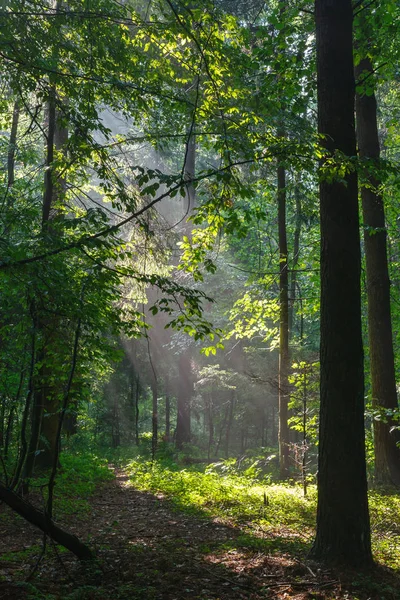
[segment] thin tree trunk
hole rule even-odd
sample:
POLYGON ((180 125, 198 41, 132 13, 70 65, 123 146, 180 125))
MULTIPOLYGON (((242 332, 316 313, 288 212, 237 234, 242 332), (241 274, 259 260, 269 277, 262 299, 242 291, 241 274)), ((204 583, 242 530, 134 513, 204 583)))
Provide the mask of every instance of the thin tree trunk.
MULTIPOLYGON (((364 227, 364 240, 366 264, 366 279, 368 306, 368 325, 372 394, 372 405, 374 409, 398 410, 393 343, 390 298, 390 284, 386 243, 387 235, 383 197, 377 192, 380 182, 374 175, 369 175, 367 185, 361 186, 361 192, 364 227)), ((392 430, 396 433, 390 434, 395 423, 389 418, 374 419, 375 482, 379 485, 393 485, 400 486, 400 450, 396 444, 399 440, 397 429, 392 430)), ((357 132, 360 158, 373 160, 379 169, 380 150, 377 123, 377 107, 375 95, 357 93, 356 98, 357 132)), ((360 61, 355 70, 357 79, 371 78, 373 74, 373 66, 370 59, 366 58, 360 61)))
POLYGON ((276 427, 276 408, 275 403, 273 403, 271 409, 271 445, 275 447, 275 443, 276 445, 278 443, 276 427))
POLYGON ((152 459, 154 460, 157 448, 158 440, 158 389, 157 380, 154 373, 153 375, 151 387, 152 393, 152 459))
POLYGON ((299 261, 300 249, 301 221, 301 203, 299 189, 299 179, 295 183, 294 193, 296 214, 295 219, 295 228, 293 244, 293 256, 290 281, 290 290, 289 313, 289 333, 291 337, 293 337, 294 321, 296 297, 297 271, 297 266, 299 261))
POLYGON ((213 410, 213 404, 212 393, 207 394, 207 406, 208 428, 209 435, 208 440, 208 446, 207 457, 210 461, 211 456, 211 452, 214 441, 214 433, 213 410))
MULTIPOLYGON (((350 170, 343 178, 331 180, 326 177, 320 180, 321 238, 321 396, 318 483, 317 533, 311 554, 315 559, 348 566, 368 565, 372 563, 364 440, 364 394, 360 275, 361 271, 358 207, 357 178, 355 172, 350 170)), ((323 136, 328 159, 337 152, 347 157, 355 157, 356 151, 354 117, 354 79, 352 33, 352 0, 315 0, 318 88, 318 130, 323 136)))
POLYGON ((48 125, 47 132, 46 167, 44 179, 44 192, 42 210, 42 223, 44 227, 50 221, 50 214, 53 202, 53 194, 54 184, 53 180, 54 176, 53 170, 54 154, 54 147, 56 127, 56 92, 54 88, 50 92, 48 103, 48 125))
POLYGON ((13 112, 13 116, 8 149, 7 166, 8 179, 7 182, 8 188, 12 187, 14 183, 15 179, 15 155, 16 149, 18 128, 20 112, 20 104, 18 99, 14 104, 13 112))
POLYGON ((229 414, 229 403, 227 403, 226 409, 224 415, 224 417, 220 425, 219 431, 218 440, 215 451, 215 456, 218 456, 224 432, 226 436, 226 431, 229 414))
MULTIPOLYGON (((280 475, 281 479, 287 478, 289 471, 289 438, 288 415, 288 403, 289 385, 288 381, 289 369, 289 312, 288 289, 288 254, 286 224, 286 175, 284 166, 278 165, 278 218, 279 240, 279 251, 280 261, 279 270, 280 274, 279 278, 280 300, 280 332, 279 355, 279 450, 280 475)), ((283 131, 278 134, 283 137, 283 131)))
POLYGON ((229 446, 230 442, 232 425, 234 413, 234 409, 235 399, 234 391, 232 390, 229 403, 229 413, 226 431, 225 446, 225 454, 228 459, 229 456, 229 446))
POLYGON ((192 213, 195 203, 195 188, 193 182, 190 180, 193 180, 195 176, 196 152, 196 139, 194 131, 190 131, 186 147, 184 166, 184 175, 185 179, 191 181, 186 185, 187 205, 186 209, 188 217, 192 213))
POLYGON ((140 382, 138 374, 136 377, 136 382, 135 403, 135 443, 137 447, 139 444, 139 410, 140 388, 140 382))
POLYGON ((307 367, 304 368, 303 391, 303 411, 302 432, 303 436, 302 443, 303 441, 302 456, 302 472, 303 492, 305 498, 307 495, 307 450, 308 446, 307 441, 307 402, 308 398, 307 385, 307 367))
MULTIPOLYGON (((23 485, 22 489, 24 494, 27 494, 29 490, 29 480, 32 476, 38 449, 42 419, 44 402, 44 398, 43 383, 40 384, 40 388, 36 387, 38 385, 34 380, 33 384, 34 390, 29 389, 27 401, 31 392, 33 395, 33 403, 31 415, 31 427, 30 436, 23 473, 23 485)), ((41 352, 38 356, 38 360, 40 360, 41 352)))
POLYGON ((182 449, 184 443, 189 443, 191 438, 190 415, 190 405, 193 383, 192 385, 191 363, 188 351, 187 351, 179 356, 179 363, 178 365, 179 373, 177 401, 177 415, 176 438, 176 445, 178 449, 182 449))
POLYGON ((4 395, 2 398, 1 408, 0 423, 0 448, 1 450, 4 446, 4 437, 6 408, 6 398, 4 395))
POLYGON ((166 385, 165 400, 165 441, 169 443, 171 440, 170 441, 171 436, 170 415, 171 410, 170 395, 169 384, 167 379, 166 385))
MULTIPOLYGON (((191 441, 190 405, 193 386, 191 372, 190 349, 186 349, 179 357, 178 368, 179 372, 177 400, 177 422, 175 434, 176 447, 181 450, 184 444, 191 441)), ((193 127, 189 130, 184 159, 183 173, 186 180, 192 180, 195 176, 196 148, 196 144, 194 132, 194 122, 193 127)), ((185 216, 189 216, 193 210, 195 202, 195 189, 193 183, 189 182, 186 186, 186 203, 185 216)), ((189 235, 191 228, 190 223, 186 220, 182 230, 185 235, 189 235)))
POLYGON ((4 441, 4 459, 7 460, 8 456, 9 448, 11 440, 12 435, 14 418, 14 414, 16 411, 16 407, 12 406, 9 413, 5 432, 4 441))

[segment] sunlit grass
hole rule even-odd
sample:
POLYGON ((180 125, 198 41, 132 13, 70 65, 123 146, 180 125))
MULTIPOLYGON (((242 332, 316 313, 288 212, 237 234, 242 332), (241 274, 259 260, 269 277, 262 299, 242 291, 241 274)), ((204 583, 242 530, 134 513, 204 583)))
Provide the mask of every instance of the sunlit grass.
MULTIPOLYGON (((202 469, 197 466, 183 469, 170 462, 157 461, 153 462, 138 458, 128 463, 127 470, 132 484, 138 489, 164 495, 180 510, 198 513, 223 520, 257 536, 274 535, 283 539, 295 536, 300 540, 309 543, 314 534, 317 497, 316 486, 309 486, 307 498, 304 498, 301 486, 297 485, 272 484, 268 482, 239 474, 221 474, 210 468, 202 469)), ((400 569, 400 496, 395 494, 385 494, 374 491, 370 493, 370 506, 373 550, 376 561, 396 569, 400 569)))

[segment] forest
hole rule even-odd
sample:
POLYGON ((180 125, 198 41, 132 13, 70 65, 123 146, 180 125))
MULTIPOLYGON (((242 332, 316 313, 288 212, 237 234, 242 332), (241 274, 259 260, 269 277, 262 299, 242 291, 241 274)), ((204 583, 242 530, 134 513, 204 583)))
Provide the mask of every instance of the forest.
POLYGON ((400 318, 400 2, 392 0, 5 0, 0 3, 0 598, 7 600, 284 600, 398 600, 400 596, 400 318))

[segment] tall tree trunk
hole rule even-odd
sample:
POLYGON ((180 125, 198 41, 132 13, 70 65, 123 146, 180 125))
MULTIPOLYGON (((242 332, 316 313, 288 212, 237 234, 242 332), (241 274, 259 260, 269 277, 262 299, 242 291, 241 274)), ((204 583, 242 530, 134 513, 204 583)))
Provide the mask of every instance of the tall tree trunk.
POLYGON ((296 178, 294 191, 295 207, 296 212, 295 221, 295 228, 293 244, 293 256, 290 281, 289 319, 289 333, 292 338, 293 336, 296 297, 297 277, 297 266, 299 261, 300 247, 301 223, 301 204, 299 188, 300 178, 296 178))
POLYGON ((275 446, 278 442, 277 438, 276 425, 276 400, 274 401, 271 407, 271 446, 275 446))
MULTIPOLYGON (((178 365, 179 375, 177 401, 177 420, 175 440, 177 449, 182 449, 183 445, 191 441, 190 405, 193 385, 191 373, 190 348, 188 348, 179 356, 178 365)), ((193 210, 195 201, 195 188, 191 181, 195 176, 196 148, 196 144, 194 132, 194 122, 192 127, 189 131, 185 151, 183 173, 185 180, 190 180, 186 186, 186 200, 185 217, 189 217, 193 210)), ((191 224, 186 220, 181 232, 188 236, 191 230, 191 224)))
POLYGON ((53 171, 54 153, 54 148, 56 129, 56 92, 53 87, 50 92, 50 96, 48 102, 48 118, 46 160, 46 167, 44 179, 44 192, 42 208, 42 222, 43 226, 46 226, 50 220, 50 213, 53 203, 54 175, 53 171))
POLYGON ((169 380, 167 376, 165 386, 165 441, 169 443, 171 441, 170 420, 171 407, 170 398, 170 393, 169 380))
POLYGON ((136 377, 135 405, 135 443, 137 447, 139 444, 139 410, 140 388, 140 380, 138 374, 136 377))
POLYGON ((8 150, 7 165, 7 169, 8 177, 7 184, 9 188, 14 184, 15 176, 15 155, 16 149, 18 128, 20 112, 20 103, 17 99, 14 104, 13 112, 13 116, 8 150))
POLYGON ((184 176, 186 180, 189 180, 186 186, 187 207, 186 210, 188 217, 193 212, 195 201, 195 188, 192 181, 195 176, 196 152, 196 138, 193 126, 193 130, 189 131, 185 154, 184 165, 184 176))
MULTIPOLYGON (((278 382, 279 390, 279 451, 280 477, 283 479, 287 477, 289 472, 289 442, 288 409, 289 384, 288 380, 289 370, 289 310, 288 287, 288 254, 286 224, 286 175, 284 165, 278 165, 278 218, 279 240, 279 251, 280 263, 279 267, 280 313, 279 370, 278 382)), ((278 134, 283 137, 283 131, 278 134)))
MULTIPOLYGON (((316 559, 351 566, 369 565, 372 561, 368 506, 364 438, 364 392, 360 278, 361 266, 358 209, 357 175, 349 169, 343 181, 322 178, 320 184, 321 240, 321 398, 318 480, 317 532, 311 555, 316 559)), ((323 135, 327 158, 338 152, 347 157, 354 157, 356 153, 354 115, 354 98, 355 94, 352 37, 352 0, 315 0, 318 88, 318 130, 323 135)))
POLYGON ((180 355, 178 367, 179 373, 178 378, 177 411, 176 442, 177 449, 182 449, 184 443, 189 443, 191 438, 190 415, 190 405, 193 383, 192 385, 191 362, 190 357, 187 350, 186 352, 180 355))
MULTIPOLYGON (((57 414, 53 415, 58 408, 50 398, 47 382, 49 378, 48 366, 46 364, 46 352, 48 343, 44 318, 38 315, 37 321, 38 337, 41 341, 41 348, 38 352, 38 359, 41 364, 35 383, 31 420, 31 429, 27 457, 23 474, 24 483, 23 487, 24 493, 28 493, 28 480, 32 477, 35 463, 42 468, 50 468, 52 464, 52 449, 51 439, 55 437, 57 429, 57 414), (48 430, 45 439, 39 454, 38 450, 42 425, 48 430), (44 414, 48 415, 45 420, 44 414)), ((45 163, 44 187, 42 207, 42 227, 43 233, 47 231, 50 218, 50 213, 53 201, 53 179, 54 141, 56 126, 56 91, 52 88, 48 99, 47 112, 46 158, 45 163)))
MULTIPOLYGON (((48 104, 48 122, 47 143, 46 166, 42 216, 43 231, 49 231, 54 213, 54 203, 65 193, 65 180, 56 179, 53 166, 55 149, 61 151, 65 148, 68 137, 67 128, 59 126, 58 121, 59 116, 56 107, 56 90, 52 88, 48 104)), ((35 459, 35 466, 44 470, 52 467, 57 449, 57 433, 59 420, 60 398, 60 390, 54 386, 48 387, 47 382, 51 374, 51 367, 44 365, 42 370, 43 382, 41 399, 43 406, 40 430, 40 434, 42 441, 39 445, 40 450, 35 459)), ((47 324, 48 336, 47 347, 43 348, 45 362, 47 360, 48 346, 52 344, 55 357, 57 353, 57 331, 58 325, 56 316, 51 322, 47 324)))
POLYGON ((208 431, 209 435, 208 440, 208 445, 207 458, 210 459, 211 455, 212 446, 214 442, 214 431, 213 408, 213 402, 212 393, 208 394, 207 393, 206 406, 208 421, 208 431))
MULTIPOLYGON (((396 410, 398 405, 396 385, 390 299, 390 284, 386 241, 387 235, 383 197, 377 192, 380 182, 374 175, 369 175, 367 185, 361 186, 361 192, 364 227, 364 240, 366 264, 366 277, 368 308, 368 327, 373 408, 396 410)), ((393 485, 400 486, 400 450, 397 445, 398 435, 390 433, 394 423, 390 418, 374 420, 375 482, 379 485, 393 485)), ((377 107, 375 95, 368 95, 364 93, 357 93, 356 99, 357 133, 360 158, 374 160, 379 169, 380 150, 377 123, 377 107)), ((373 68, 370 58, 365 58, 358 64, 355 71, 357 79, 372 78, 373 68)))
POLYGON ((158 442, 158 385, 157 378, 153 372, 151 387, 152 393, 152 459, 154 460, 157 448, 158 442))

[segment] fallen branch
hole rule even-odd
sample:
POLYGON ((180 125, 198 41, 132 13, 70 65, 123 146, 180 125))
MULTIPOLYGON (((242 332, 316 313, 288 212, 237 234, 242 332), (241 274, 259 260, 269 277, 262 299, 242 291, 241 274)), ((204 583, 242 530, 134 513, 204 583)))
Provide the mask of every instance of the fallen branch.
POLYGON ((50 536, 56 543, 62 545, 76 555, 78 559, 85 561, 94 560, 94 555, 88 546, 83 543, 74 535, 69 533, 58 526, 43 512, 37 509, 27 502, 14 492, 0 483, 0 500, 5 502, 10 508, 29 522, 37 527, 46 534, 50 536))

